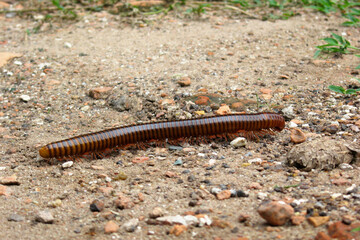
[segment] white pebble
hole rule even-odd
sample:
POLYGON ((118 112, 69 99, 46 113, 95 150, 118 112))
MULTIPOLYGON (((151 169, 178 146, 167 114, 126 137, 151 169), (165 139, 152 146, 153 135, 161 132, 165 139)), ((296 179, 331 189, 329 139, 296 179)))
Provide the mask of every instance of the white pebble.
POLYGON ((123 226, 122 227, 126 230, 124 231, 130 232, 134 232, 136 229, 139 223, 139 220, 136 218, 132 218, 134 219, 131 219, 123 224, 123 226))
POLYGON ((69 48, 73 47, 72 46, 72 44, 68 42, 65 42, 64 45, 64 47, 69 48))
POLYGON ((261 200, 264 200, 268 195, 268 194, 264 192, 260 192, 257 194, 257 198, 261 200))
POLYGON ((346 193, 348 194, 352 192, 356 189, 356 184, 352 184, 350 187, 346 188, 346 193))
POLYGON ((232 142, 231 140, 230 145, 231 145, 235 147, 241 147, 246 146, 247 142, 246 138, 242 137, 239 137, 235 138, 232 142))
POLYGON ((214 187, 212 188, 211 188, 210 192, 215 195, 221 192, 222 190, 220 188, 214 187))
POLYGON ((82 109, 80 110, 85 112, 89 110, 90 108, 90 106, 88 105, 84 106, 81 108, 82 109))
POLYGON ((335 199, 343 195, 340 193, 335 193, 331 195, 331 198, 335 199))
POLYGON ((17 65, 22 65, 22 62, 20 61, 14 61, 14 64, 17 65))
POLYGON ((260 158, 256 158, 248 160, 248 163, 252 163, 250 164, 255 163, 261 163, 262 161, 262 159, 260 158))
POLYGON ((22 101, 27 102, 31 99, 31 97, 27 95, 21 95, 20 98, 22 101))
POLYGON ((298 125, 295 123, 291 121, 290 121, 288 125, 290 129, 291 128, 296 128, 298 125))
POLYGON ((205 225, 211 226, 210 225, 212 224, 212 220, 206 215, 204 217, 200 218, 199 219, 199 227, 201 227, 205 225))
POLYGON ((341 163, 339 166, 340 169, 345 170, 352 170, 353 168, 350 164, 346 163, 341 163))
POLYGON ((294 113, 294 109, 292 105, 291 105, 287 107, 282 109, 282 111, 286 117, 287 116, 289 118, 293 118, 295 116, 294 113))
POLYGON ((73 165, 73 161, 68 161, 64 163, 63 162, 62 167, 64 169, 69 168, 73 165))
POLYGON ((216 160, 214 159, 210 159, 209 162, 210 167, 211 166, 215 164, 216 162, 216 160))

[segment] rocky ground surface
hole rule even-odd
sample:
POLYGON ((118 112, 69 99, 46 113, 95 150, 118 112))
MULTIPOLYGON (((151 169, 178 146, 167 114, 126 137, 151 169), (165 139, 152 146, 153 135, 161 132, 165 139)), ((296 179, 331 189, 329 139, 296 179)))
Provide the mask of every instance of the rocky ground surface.
POLYGON ((345 96, 327 90, 330 84, 356 88, 359 71, 354 68, 360 63, 354 55, 346 55, 338 58, 314 59, 315 46, 323 44, 320 39, 334 33, 345 36, 354 46, 360 47, 360 29, 341 27, 343 20, 338 14, 327 16, 307 11, 288 20, 271 22, 209 13, 199 20, 192 20, 169 16, 144 24, 129 24, 105 12, 85 14, 75 23, 43 25, 38 34, 28 34, 37 21, 10 16, 0 15, 0 67, 1 71, 0 116, 1 159, 0 164, 0 239, 244 239, 360 239, 360 186, 359 128, 360 124, 360 95, 345 96), (198 145, 182 142, 180 146, 172 145, 142 149, 117 150, 101 159, 82 158, 76 161, 43 160, 38 154, 38 149, 45 144, 73 136, 128 124, 162 120, 170 120, 223 114, 229 112, 278 112, 285 116, 288 128, 274 136, 266 136, 257 141, 233 142, 220 139, 198 145))

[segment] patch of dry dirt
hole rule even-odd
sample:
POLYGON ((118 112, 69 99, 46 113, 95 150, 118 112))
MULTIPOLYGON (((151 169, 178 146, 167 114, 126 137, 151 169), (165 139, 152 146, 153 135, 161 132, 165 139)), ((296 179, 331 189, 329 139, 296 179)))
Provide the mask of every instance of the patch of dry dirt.
POLYGON ((288 129, 274 136, 250 142, 244 148, 234 148, 224 141, 216 141, 212 144, 184 145, 194 149, 149 147, 145 150, 122 150, 99 160, 76 161, 72 167, 63 169, 60 162, 47 163, 38 156, 38 148, 48 143, 77 135, 122 125, 149 121, 195 117, 203 111, 211 116, 221 102, 206 106, 185 101, 190 97, 205 91, 226 98, 253 100, 258 103, 242 107, 246 112, 271 111, 281 112, 292 105, 294 110, 285 114, 287 121, 297 119, 298 127, 307 134, 307 142, 327 135, 334 139, 343 139, 348 143, 358 142, 359 96, 345 97, 328 92, 327 86, 331 84, 346 86, 351 78, 360 76, 353 70, 358 63, 355 56, 347 55, 339 59, 312 60, 316 45, 323 44, 319 39, 329 36, 331 32, 342 34, 355 46, 360 46, 359 29, 340 27, 343 19, 336 15, 326 16, 306 13, 288 20, 274 22, 213 16, 205 21, 190 21, 169 17, 144 28, 135 28, 125 25, 109 15, 103 13, 86 16, 76 24, 54 28, 49 31, 28 35, 24 31, 33 27, 34 22, 0 16, 1 41, 0 52, 22 53, 22 57, 16 58, 1 68, 1 88, 0 97, 1 177, 16 175, 21 185, 6 186, 7 196, 0 196, 0 239, 211 239, 235 239, 241 236, 250 239, 312 239, 320 231, 326 231, 326 225, 315 228, 306 221, 298 226, 285 225, 271 229, 256 211, 263 200, 276 199, 299 203, 293 205, 297 214, 328 215, 332 221, 341 221, 345 214, 357 220, 360 207, 359 200, 345 191, 352 183, 359 187, 359 168, 355 165, 349 170, 344 169, 304 172, 283 165, 287 154, 293 147, 288 129), (160 207, 166 216, 182 214, 189 211, 206 214, 211 220, 220 219, 218 226, 190 227, 178 237, 168 232, 173 228, 168 225, 150 225, 149 214, 156 207, 160 207), (104 226, 111 219, 120 226, 133 218, 141 220, 133 233, 121 229, 110 235, 104 234, 104 226), (219 200, 209 191, 215 187, 248 191, 248 197, 219 200), (95 87, 111 87, 110 97, 94 100, 88 92, 95 87), (135 205, 128 209, 117 209, 113 203, 119 194, 130 198, 135 205), (36 219, 38 211, 50 211, 54 218, 53 224, 39 223, 36 219), (104 203, 104 209, 99 213, 90 212, 90 204, 95 198, 104 203), (191 86, 182 87, 176 82, 184 77, 190 77, 191 86), (21 222, 7 221, 11 213, 25 217, 21 222), (247 214, 251 217, 245 224, 238 221, 240 214, 247 214), (343 185, 333 185, 330 179, 346 179, 343 185), (142 163, 134 162, 135 157, 149 157, 142 163), (115 180, 119 174, 126 174, 127 180, 115 180), (175 160, 181 160, 182 164, 174 166, 175 160), (270 94, 264 94, 264 89, 272 90, 270 94), (113 191, 106 194, 105 187, 113 191), (335 192, 342 194, 334 199, 335 192), (335 130, 328 127, 335 123, 335 130), (260 162, 250 160, 261 158, 260 162))

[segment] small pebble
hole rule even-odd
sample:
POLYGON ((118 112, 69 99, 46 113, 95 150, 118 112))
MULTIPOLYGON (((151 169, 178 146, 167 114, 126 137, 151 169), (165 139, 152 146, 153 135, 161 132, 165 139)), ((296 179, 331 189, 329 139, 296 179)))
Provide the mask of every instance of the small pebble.
POLYGON ((177 82, 181 87, 190 86, 191 82, 191 79, 188 77, 183 77, 182 79, 177 82))
POLYGON ((95 212, 101 212, 104 208, 104 202, 100 201, 102 200, 95 199, 90 205, 90 211, 95 212))
POLYGON ((139 223, 139 220, 136 218, 132 218, 134 219, 131 219, 124 223, 122 226, 125 230, 125 231, 130 232, 134 232, 136 229, 139 223))
POLYGON ((8 217, 8 221, 20 222, 25 220, 25 217, 18 214, 12 214, 8 217))
POLYGON ((35 220, 38 222, 50 224, 54 222, 54 218, 50 211, 46 210, 42 211, 39 211, 37 215, 36 216, 35 220))
POLYGON ((339 166, 340 169, 345 170, 352 170, 353 168, 354 167, 347 163, 341 163, 339 166))
POLYGON ((72 46, 72 44, 68 42, 65 42, 64 45, 65 48, 71 48, 72 46))
POLYGON ((69 168, 73 166, 73 161, 68 161, 64 163, 63 162, 62 167, 64 169, 69 168))
POLYGON ((17 179, 17 176, 16 175, 12 175, 14 176, 4 177, 0 178, 0 184, 7 185, 20 185, 20 183, 17 179))
POLYGON ((218 200, 222 200, 227 199, 231 197, 231 191, 229 190, 224 190, 216 194, 216 196, 218 200))
POLYGON ((154 219, 160 217, 164 216, 164 212, 162 208, 158 207, 156 207, 151 211, 153 212, 149 213, 149 217, 154 219))
POLYGON ((214 187, 212 188, 211 188, 210 192, 215 195, 221 192, 222 190, 220 188, 214 187))
POLYGON ((184 163, 183 162, 180 157, 179 159, 177 159, 174 163, 175 166, 180 166, 184 163))
POLYGON ((53 207, 54 208, 58 207, 62 205, 62 203, 61 199, 57 199, 54 201, 50 201, 48 204, 49 207, 53 207))
POLYGON ((261 163, 262 161, 262 159, 260 158, 256 158, 248 160, 248 163, 252 164, 253 163, 261 163))
POLYGON ((119 229, 119 228, 118 224, 111 220, 107 222, 104 227, 104 230, 106 234, 109 234, 117 232, 119 229))
POLYGON ((125 180, 129 177, 122 171, 121 170, 118 174, 113 177, 114 182, 115 181, 121 180, 125 180))
POLYGON ((291 134, 290 135, 291 142, 295 143, 296 144, 302 143, 306 141, 306 137, 304 133, 299 129, 295 128, 291 129, 290 130, 291 134))
POLYGON ((290 121, 288 125, 289 128, 295 128, 299 126, 295 123, 291 121, 290 121))
POLYGON ((281 226, 285 224, 294 214, 294 209, 289 205, 282 201, 272 201, 274 202, 269 202, 262 205, 258 208, 258 212, 262 218, 266 220, 270 225, 277 226, 281 226))
POLYGON ((232 145, 234 147, 242 147, 246 146, 247 142, 246 138, 242 137, 239 137, 235 138, 232 142, 231 140, 230 145, 232 145))
POLYGON ((171 234, 175 234, 173 235, 178 236, 180 235, 185 231, 187 230, 187 227, 183 225, 176 225, 174 226, 173 226, 171 230, 168 232, 171 234))
POLYGON ((236 196, 239 197, 249 197, 249 194, 241 190, 237 190, 236 192, 236 196))
POLYGON ((27 95, 21 95, 20 98, 23 102, 27 102, 31 100, 31 97, 27 95))
POLYGON ((326 223, 330 220, 330 216, 326 216, 322 217, 321 216, 317 217, 310 217, 307 219, 311 225, 314 225, 312 226, 317 227, 326 223))

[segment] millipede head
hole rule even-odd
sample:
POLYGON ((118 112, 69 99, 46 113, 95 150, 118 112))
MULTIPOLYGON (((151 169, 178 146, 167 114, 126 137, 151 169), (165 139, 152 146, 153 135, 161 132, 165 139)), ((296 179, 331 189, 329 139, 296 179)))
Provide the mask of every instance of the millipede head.
POLYGON ((42 147, 40 150, 39 148, 39 153, 41 157, 46 158, 50 158, 51 156, 50 157, 50 152, 47 146, 42 147))

